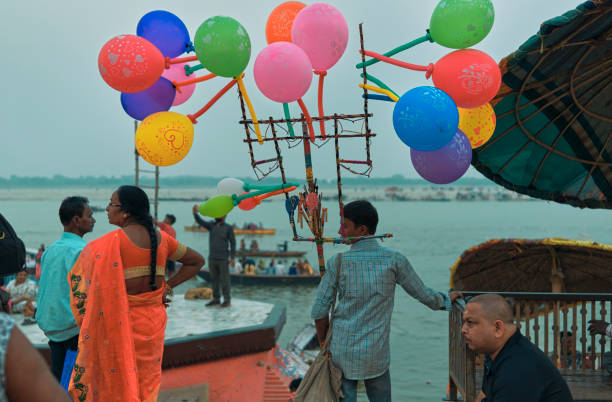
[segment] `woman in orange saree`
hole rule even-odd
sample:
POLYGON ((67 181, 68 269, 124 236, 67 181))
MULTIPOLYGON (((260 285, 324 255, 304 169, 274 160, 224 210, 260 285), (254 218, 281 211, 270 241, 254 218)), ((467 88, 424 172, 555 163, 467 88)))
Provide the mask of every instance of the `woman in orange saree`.
POLYGON ((114 192, 107 208, 109 222, 121 227, 88 244, 67 276, 71 287, 71 304, 77 324, 80 328, 78 354, 70 382, 69 392, 75 401, 120 401, 125 402, 156 401, 161 380, 161 368, 166 320, 165 304, 172 288, 195 275, 204 263, 203 256, 184 246, 163 232, 157 232, 149 212, 149 202, 145 192, 135 186, 123 186, 114 192), (183 263, 181 270, 166 282, 165 277, 165 259, 177 260, 183 263))

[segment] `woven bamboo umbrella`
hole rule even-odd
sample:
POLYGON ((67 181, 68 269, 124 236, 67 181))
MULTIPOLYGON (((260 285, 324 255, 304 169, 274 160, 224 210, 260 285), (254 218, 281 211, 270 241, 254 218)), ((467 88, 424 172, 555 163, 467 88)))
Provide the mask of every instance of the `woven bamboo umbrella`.
POLYGON ((528 40, 516 51, 501 61, 502 85, 496 98, 492 101, 497 117, 497 125, 493 137, 481 147, 474 150, 472 163, 475 168, 492 180, 511 190, 534 197, 582 207, 612 209, 612 0, 588 1, 561 16, 544 22, 539 32, 528 40))
POLYGON ((525 240, 521 239, 496 239, 480 244, 465 251, 451 269, 451 288, 466 291, 519 292, 529 292, 608 293, 612 287, 612 245, 603 245, 592 242, 558 239, 525 240))

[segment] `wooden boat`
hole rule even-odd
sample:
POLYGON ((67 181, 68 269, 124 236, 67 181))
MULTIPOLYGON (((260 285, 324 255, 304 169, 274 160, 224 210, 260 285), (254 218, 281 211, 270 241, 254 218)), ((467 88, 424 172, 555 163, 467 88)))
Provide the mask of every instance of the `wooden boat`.
MULTIPOLYGON (((233 232, 237 235, 274 235, 277 231, 274 229, 265 228, 249 229, 241 229, 235 228, 233 232)), ((185 231, 196 232, 208 232, 207 228, 196 226, 185 226, 184 229, 185 231)))
MULTIPOLYGON (((290 395, 288 385, 293 379, 304 375, 308 367, 305 363, 276 344, 286 320, 286 310, 283 305, 257 302, 233 298, 229 309, 205 308, 206 300, 186 300, 180 295, 176 295, 168 310, 168 321, 162 366, 162 379, 158 401, 245 401, 289 400, 290 395)), ((19 326, 22 317, 16 315, 15 319, 20 328, 49 363, 50 355, 47 339, 37 325, 19 326)))
POLYGON ((301 257, 307 253, 304 251, 290 251, 268 250, 236 250, 236 257, 281 257, 279 258, 288 257, 301 257))
MULTIPOLYGON (((272 285, 270 286, 285 285, 289 286, 294 285, 300 285, 317 286, 320 281, 320 276, 315 274, 316 275, 267 275, 263 274, 249 275, 244 274, 230 273, 231 284, 252 286, 253 285, 272 285)), ((211 283, 211 276, 209 270, 201 270, 198 274, 201 278, 211 283)))

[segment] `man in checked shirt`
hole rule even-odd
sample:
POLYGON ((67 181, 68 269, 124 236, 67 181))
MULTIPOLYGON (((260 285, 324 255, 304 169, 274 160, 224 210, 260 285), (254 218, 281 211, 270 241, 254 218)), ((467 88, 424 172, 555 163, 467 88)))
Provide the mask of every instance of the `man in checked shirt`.
MULTIPOLYGON (((389 336, 391 316, 394 303, 395 285, 399 284, 410 295, 433 310, 451 310, 452 302, 463 295, 458 292, 442 293, 426 287, 411 266, 406 257, 398 252, 382 246, 377 239, 363 239, 352 244, 349 251, 342 253, 335 310, 333 320, 330 350, 332 362, 343 371, 342 388, 344 402, 357 401, 357 380, 364 380, 368 400, 378 402, 391 401, 391 385, 389 372, 390 358, 389 336)), ((329 315, 336 288, 337 264, 339 259, 337 255, 327 261, 326 272, 319 285, 311 316, 315 321, 319 342, 324 343, 329 325, 329 315)), ((375 234, 378 221, 377 211, 368 201, 360 200, 344 205, 344 233, 339 233, 346 237, 366 236, 375 234)))

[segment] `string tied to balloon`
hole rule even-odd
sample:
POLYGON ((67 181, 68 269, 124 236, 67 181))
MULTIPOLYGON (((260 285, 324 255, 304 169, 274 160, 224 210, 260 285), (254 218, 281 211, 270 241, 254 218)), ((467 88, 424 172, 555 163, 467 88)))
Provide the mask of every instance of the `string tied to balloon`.
POLYGON ((393 58, 389 57, 370 51, 364 50, 360 50, 360 53, 381 61, 404 68, 416 71, 426 71, 426 78, 428 78, 433 74, 434 68, 434 64, 430 62, 427 66, 422 65, 418 65, 401 61, 393 58))
MULTIPOLYGON (((404 51, 424 42, 428 41, 433 43, 433 40, 430 35, 428 30, 425 35, 403 45, 397 47, 383 54, 383 56, 388 57, 394 56, 394 55, 404 51)), ((367 67, 377 63, 382 60, 374 58, 358 64, 356 66, 357 69, 362 69, 364 66, 367 67)))
POLYGON ((222 96, 238 82, 236 80, 232 80, 221 89, 208 103, 197 112, 186 116, 191 120, 193 124, 197 124, 197 119, 202 115, 216 103, 221 96, 222 96))
POLYGON ((188 56, 190 57, 173 58, 165 57, 165 69, 169 69, 172 64, 178 64, 195 61, 198 60, 197 56, 188 56))
POLYGON ((321 135, 324 140, 326 137, 325 130, 325 126, 323 118, 324 117, 323 102, 323 94, 324 78, 327 74, 327 71, 318 70, 314 70, 314 74, 319 75, 318 86, 318 103, 319 123, 321 135))
POLYGON ((185 65, 184 67, 185 71, 185 75, 188 76, 197 71, 204 68, 205 67, 201 64, 200 64, 193 66, 185 65))
POLYGON ((182 81, 171 81, 172 83, 175 87, 177 91, 177 92, 181 93, 180 87, 189 85, 193 85, 193 84, 206 81, 216 77, 216 75, 211 73, 207 75, 188 80, 182 81))

